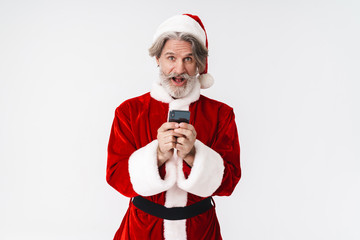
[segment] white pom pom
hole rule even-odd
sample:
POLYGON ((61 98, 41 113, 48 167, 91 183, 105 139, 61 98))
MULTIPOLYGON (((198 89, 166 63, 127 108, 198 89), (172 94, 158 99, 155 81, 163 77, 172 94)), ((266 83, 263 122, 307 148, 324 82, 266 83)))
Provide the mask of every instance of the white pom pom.
POLYGON ((201 89, 206 89, 211 87, 214 83, 214 79, 210 74, 206 73, 207 74, 202 74, 198 77, 201 87, 201 89))

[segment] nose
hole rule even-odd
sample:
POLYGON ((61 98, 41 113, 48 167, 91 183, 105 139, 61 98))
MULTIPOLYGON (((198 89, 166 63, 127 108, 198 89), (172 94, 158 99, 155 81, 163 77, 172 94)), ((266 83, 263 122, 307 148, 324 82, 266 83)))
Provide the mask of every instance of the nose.
POLYGON ((177 74, 181 74, 185 73, 185 67, 184 62, 179 59, 179 60, 176 61, 174 67, 174 72, 177 74))

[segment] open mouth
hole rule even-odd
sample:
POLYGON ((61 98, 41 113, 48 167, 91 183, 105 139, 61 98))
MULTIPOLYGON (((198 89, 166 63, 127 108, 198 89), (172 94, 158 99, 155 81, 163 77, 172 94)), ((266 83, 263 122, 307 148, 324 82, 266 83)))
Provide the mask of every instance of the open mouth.
POLYGON ((171 78, 173 83, 177 86, 182 86, 185 82, 185 78, 177 77, 173 77, 171 78))

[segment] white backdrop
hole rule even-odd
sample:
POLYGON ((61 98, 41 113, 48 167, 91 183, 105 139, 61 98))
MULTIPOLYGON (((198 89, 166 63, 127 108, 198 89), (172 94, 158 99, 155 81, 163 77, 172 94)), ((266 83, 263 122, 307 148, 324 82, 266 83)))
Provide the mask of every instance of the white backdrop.
POLYGON ((106 184, 105 177, 107 143, 115 108, 124 100, 148 92, 158 73, 155 62, 147 54, 156 27, 170 16, 181 13, 193 13, 201 17, 208 31, 210 55, 209 70, 216 80, 215 85, 202 94, 229 104, 235 109, 241 145, 242 179, 231 197, 216 197, 218 215, 224 239, 269 240, 326 239, 360 240, 360 162, 359 93, 360 39, 360 2, 356 0, 254 1, 154 1, 76 0, 48 1, 0 0, 0 240, 35 239, 88 240, 111 239, 119 226, 129 201, 106 184))

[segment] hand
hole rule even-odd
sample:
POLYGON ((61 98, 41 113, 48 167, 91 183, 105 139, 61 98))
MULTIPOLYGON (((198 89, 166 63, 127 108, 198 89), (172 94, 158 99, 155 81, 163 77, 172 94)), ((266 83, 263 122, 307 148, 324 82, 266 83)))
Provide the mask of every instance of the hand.
POLYGON ((180 123, 178 128, 174 128, 174 132, 181 135, 177 138, 177 139, 175 147, 178 151, 177 150, 177 155, 182 158, 183 158, 191 167, 193 162, 195 154, 195 149, 194 145, 196 138, 197 133, 196 132, 195 128, 190 124, 184 123, 180 123))
POLYGON ((177 137, 181 137, 181 134, 175 133, 174 130, 175 128, 179 128, 179 124, 175 122, 165 122, 158 130, 158 136, 157 134, 158 144, 157 154, 158 162, 158 166, 160 166, 163 164, 172 157, 174 149, 176 145, 177 137))

